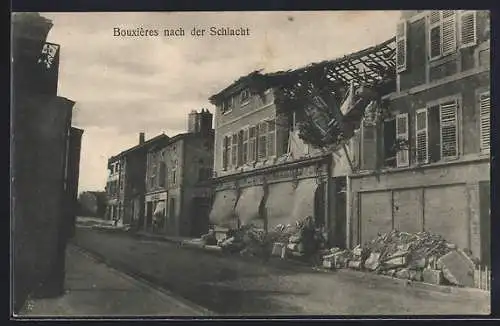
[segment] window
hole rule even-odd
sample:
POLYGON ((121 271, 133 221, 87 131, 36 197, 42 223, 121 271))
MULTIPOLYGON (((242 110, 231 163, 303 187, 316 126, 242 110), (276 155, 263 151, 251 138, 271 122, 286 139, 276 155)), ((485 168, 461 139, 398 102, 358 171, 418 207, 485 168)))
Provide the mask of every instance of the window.
POLYGON ((231 150, 231 166, 236 167, 238 162, 237 163, 238 153, 238 134, 234 134, 232 135, 231 150))
POLYGON ((156 186, 156 176, 157 170, 156 172, 157 167, 156 160, 156 156, 153 154, 151 154, 150 157, 150 187, 152 188, 156 186))
POLYGON ((401 72, 406 70, 407 62, 407 22, 403 21, 397 24, 396 41, 396 60, 397 72, 401 72))
POLYGON ((396 119, 386 120, 383 125, 384 139, 384 165, 388 167, 396 167, 396 147, 395 149, 396 141, 395 143, 396 137, 396 119))
POLYGON ((460 26, 459 30, 460 34, 459 41, 460 39, 460 47, 463 48, 474 46, 477 42, 477 32, 476 11, 460 11, 460 26))
POLYGON ((428 161, 429 150, 428 143, 428 133, 427 128, 428 122, 427 109, 425 108, 416 111, 415 122, 415 159, 417 163, 427 163, 428 161))
POLYGON ((258 139, 257 152, 258 150, 257 157, 259 159, 265 159, 267 155, 267 123, 260 123, 258 126, 258 139))
POLYGON ((242 150, 242 163, 244 164, 248 162, 249 160, 248 152, 249 142, 249 129, 244 129, 246 130, 243 130, 242 150))
POLYGON ((233 97, 230 97, 226 99, 221 103, 221 110, 223 114, 225 114, 231 112, 233 107, 234 101, 233 102, 233 97))
POLYGON ((408 113, 403 113, 396 116, 396 138, 398 143, 397 148, 398 150, 396 155, 396 159, 397 167, 403 167, 409 165, 409 151, 405 143, 407 143, 409 138, 408 127, 408 113))
POLYGON ((172 185, 175 185, 177 180, 176 177, 177 176, 176 173, 176 167, 173 167, 172 170, 171 175, 172 185))
POLYGON ((238 147, 237 156, 237 166, 241 166, 243 163, 243 142, 244 132, 245 131, 241 130, 237 133, 237 143, 238 147))
POLYGON ((428 40, 429 56, 431 60, 436 59, 449 54, 455 52, 457 47, 456 12, 452 10, 447 10, 445 11, 431 11, 429 19, 429 33, 428 40))
POLYGON ((267 149, 267 157, 271 157, 276 155, 276 135, 275 120, 273 120, 267 122, 268 135, 267 144, 268 148, 267 149))
POLYGON ((489 91, 479 95, 479 100, 480 132, 480 149, 481 153, 489 153, 490 149, 490 103, 491 105, 490 98, 490 93, 489 91))
MULTIPOLYGON (((452 100, 432 105, 427 108, 426 124, 427 130, 427 153, 426 162, 436 162, 442 159, 456 158, 458 155, 458 129, 457 118, 458 100, 452 100)), ((421 113, 420 119, 424 120, 425 116, 421 113)), ((419 159, 417 151, 417 162, 419 159)), ((424 126, 423 121, 420 127, 424 126)), ((417 112, 423 112, 422 109, 417 112)), ((424 136, 419 136, 423 139, 424 136)))
POLYGON ((248 161, 253 163, 256 159, 257 149, 257 135, 256 128, 257 127, 253 126, 249 128, 249 132, 248 149, 248 161))
POLYGON ((159 185, 160 187, 164 187, 165 186, 166 172, 166 163, 162 161, 159 166, 159 185))
POLYGON ((231 152, 231 143, 230 145, 231 140, 230 137, 226 136, 225 136, 223 140, 223 162, 222 160, 223 166, 223 170, 227 170, 229 165, 231 152))
POLYGON ((249 103, 250 96, 250 92, 247 90, 243 90, 241 93, 241 104, 244 105, 248 103, 249 103))

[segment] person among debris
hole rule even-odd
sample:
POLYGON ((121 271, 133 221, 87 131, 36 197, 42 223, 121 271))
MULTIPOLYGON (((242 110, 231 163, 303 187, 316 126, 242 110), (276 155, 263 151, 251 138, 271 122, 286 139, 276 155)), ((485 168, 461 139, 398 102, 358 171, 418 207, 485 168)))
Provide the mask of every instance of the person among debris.
POLYGON ((319 242, 316 238, 316 233, 313 216, 307 216, 302 225, 301 232, 301 241, 303 249, 304 258, 309 260, 314 266, 318 266, 320 260, 318 255, 320 247, 319 242))

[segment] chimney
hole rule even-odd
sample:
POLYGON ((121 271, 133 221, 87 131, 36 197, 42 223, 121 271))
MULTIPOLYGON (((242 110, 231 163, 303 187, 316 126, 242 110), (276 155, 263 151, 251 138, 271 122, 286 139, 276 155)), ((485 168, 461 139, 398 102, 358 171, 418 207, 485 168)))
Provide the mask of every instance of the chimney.
POLYGON ((143 144, 145 141, 145 134, 144 132, 140 132, 139 135, 139 144, 143 144))

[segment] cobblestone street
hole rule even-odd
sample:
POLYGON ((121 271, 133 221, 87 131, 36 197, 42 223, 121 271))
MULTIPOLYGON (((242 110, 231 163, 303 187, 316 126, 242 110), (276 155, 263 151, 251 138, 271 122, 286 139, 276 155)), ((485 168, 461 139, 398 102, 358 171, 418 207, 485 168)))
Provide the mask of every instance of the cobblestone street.
POLYGON ((403 285, 395 280, 358 272, 342 272, 325 273, 279 261, 263 262, 235 257, 226 257, 219 254, 180 247, 173 243, 136 239, 124 234, 115 234, 79 228, 74 242, 79 246, 102 258, 107 263, 130 274, 135 274, 183 298, 208 309, 219 315, 350 315, 459 314, 490 314, 490 297, 486 293, 475 290, 463 290, 459 293, 446 293, 403 285))

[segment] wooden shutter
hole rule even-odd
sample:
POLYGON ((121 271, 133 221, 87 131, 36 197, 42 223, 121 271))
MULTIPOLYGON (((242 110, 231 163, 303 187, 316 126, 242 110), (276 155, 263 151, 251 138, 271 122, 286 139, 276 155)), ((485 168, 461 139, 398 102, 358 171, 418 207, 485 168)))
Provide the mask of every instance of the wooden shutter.
POLYGON ((488 153, 490 150, 490 104, 491 106, 490 97, 490 91, 480 94, 479 98, 480 130, 480 149, 482 153, 488 153))
POLYGON ((428 134, 428 118, 427 109, 424 108, 416 111, 415 129, 416 163, 427 163, 429 155, 428 134))
POLYGON ((258 159, 265 159, 267 156, 267 124, 265 123, 260 123, 258 129, 258 143, 257 147, 258 149, 258 153, 257 155, 258 159))
POLYGON ((476 15, 476 11, 461 11, 460 16, 460 29, 459 27, 460 35, 459 37, 460 41, 460 48, 464 48, 476 45, 477 41, 477 28, 476 15))
POLYGON ((248 161, 248 140, 249 132, 248 128, 247 128, 243 130, 242 150, 242 164, 246 164, 248 161))
POLYGON ((257 146, 256 148, 257 143, 256 138, 256 128, 257 127, 253 126, 249 128, 249 138, 248 157, 248 161, 250 162, 254 162, 256 159, 256 152, 257 146))
POLYGON ((442 39, 442 54, 445 55, 455 52, 457 47, 457 39, 456 34, 457 36, 456 23, 457 25, 456 18, 456 12, 453 10, 441 11, 442 17, 442 33, 441 31, 442 39))
POLYGON ((231 165, 234 167, 236 167, 238 162, 237 160, 238 156, 238 133, 237 135, 236 133, 232 135, 232 140, 231 145, 232 143, 231 156, 231 165))
POLYGON ((267 155, 271 157, 275 155, 276 153, 276 133, 275 122, 274 120, 267 122, 268 133, 267 144, 268 146, 267 151, 267 155))
POLYGON ((440 127, 441 149, 441 158, 454 158, 458 156, 458 145, 457 114, 457 110, 458 104, 456 100, 447 102, 440 105, 440 127))
POLYGON ((442 39, 441 34, 441 11, 431 11, 429 19, 429 26, 428 45, 429 56, 431 60, 440 57, 442 53, 441 50, 442 47, 441 42, 442 39))
POLYGON ((404 72, 407 68, 407 21, 402 21, 397 24, 396 39, 396 64, 397 72, 404 72))
MULTIPOLYGON (((408 113, 404 113, 396 115, 396 139, 399 141, 404 141, 402 140, 408 141, 409 137, 408 113)), ((405 148, 406 149, 399 149, 396 155, 397 166, 400 167, 409 166, 409 150, 405 148)))

